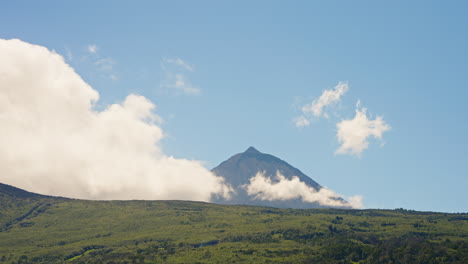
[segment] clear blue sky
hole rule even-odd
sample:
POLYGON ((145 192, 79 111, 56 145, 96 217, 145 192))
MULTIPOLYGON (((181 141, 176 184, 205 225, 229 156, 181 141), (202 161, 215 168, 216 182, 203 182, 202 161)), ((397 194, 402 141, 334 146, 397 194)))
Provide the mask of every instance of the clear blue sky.
POLYGON ((468 140, 468 66, 468 2, 462 1, 138 1, 4 1, 0 9, 0 39, 18 38, 27 42, 44 46, 63 55, 80 76, 101 94, 100 107, 123 100, 130 93, 142 94, 157 105, 157 112, 164 121, 162 126, 167 136, 163 142, 164 152, 175 157, 202 160, 209 169, 232 155, 243 151, 252 145, 259 150, 282 158, 321 184, 347 196, 361 194, 366 208, 400 208, 452 212, 468 212, 468 140), (370 139, 369 147, 360 156, 335 154, 338 146, 336 122, 353 118, 357 99, 368 109, 369 119, 380 115, 392 129, 383 134, 383 140, 370 139), (301 114, 301 107, 319 97, 323 91, 334 88, 341 81, 349 82, 349 90, 334 107, 330 118, 315 118, 310 126, 297 128, 292 120, 301 114), (190 90, 179 90, 183 86, 190 90))

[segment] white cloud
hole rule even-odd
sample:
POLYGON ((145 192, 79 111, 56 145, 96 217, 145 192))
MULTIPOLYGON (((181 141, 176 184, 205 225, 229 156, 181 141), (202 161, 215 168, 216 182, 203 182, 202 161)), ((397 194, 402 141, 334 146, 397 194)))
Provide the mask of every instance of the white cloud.
POLYGON ((161 87, 169 88, 177 94, 194 95, 199 95, 201 92, 200 88, 197 87, 192 84, 188 76, 189 72, 194 72, 194 66, 183 60, 179 58, 166 58, 161 61, 161 67, 164 72, 164 78, 161 83, 161 87))
POLYGON ((131 94, 123 102, 110 105, 102 111, 97 111, 93 107, 99 99, 99 93, 90 86, 65 62, 63 57, 43 47, 16 40, 0 40, 0 97, 0 182, 43 194, 92 199, 180 199, 208 201, 212 194, 229 195, 229 189, 220 178, 215 176, 198 161, 174 158, 163 153, 159 142, 165 135, 158 123, 159 116, 154 113, 155 105, 145 97, 131 94))
POLYGON ((327 188, 323 188, 317 191, 313 188, 308 186, 297 177, 293 177, 291 180, 285 178, 281 173, 277 172, 277 182, 273 182, 270 178, 265 176, 263 172, 260 172, 250 179, 250 183, 244 186, 248 194, 252 196, 256 199, 272 201, 275 200, 288 200, 301 198, 304 202, 317 203, 323 206, 343 207, 362 208, 362 196, 349 197, 350 203, 340 199, 340 196, 327 188))
POLYGON ((96 53, 98 49, 97 45, 93 44, 89 45, 87 47, 88 52, 91 53, 96 53))
POLYGON ((323 112, 325 108, 340 101, 341 97, 345 94, 349 87, 348 83, 344 82, 339 82, 334 89, 324 90, 321 96, 317 99, 312 101, 311 103, 304 106, 302 108, 303 115, 295 119, 295 123, 297 127, 302 127, 310 125, 310 122, 313 117, 317 118, 322 116, 328 118, 328 114, 323 112))
POLYGON ((370 120, 367 116, 366 110, 368 109, 360 107, 360 101, 358 101, 356 107, 356 113, 354 118, 350 120, 343 120, 337 124, 337 139, 341 145, 335 153, 342 154, 349 154, 358 156, 369 146, 368 138, 373 137, 377 139, 381 139, 384 132, 388 131, 392 128, 385 122, 381 116, 377 116, 374 120, 370 120))
POLYGON ((310 104, 303 107, 302 109, 304 113, 308 113, 309 112, 313 114, 314 116, 319 117, 323 115, 323 108, 331 104, 333 104, 339 101, 341 97, 349 88, 348 83, 343 82, 339 82, 337 86, 335 86, 335 88, 331 90, 324 90, 322 94, 319 98, 320 99, 315 100, 310 104))

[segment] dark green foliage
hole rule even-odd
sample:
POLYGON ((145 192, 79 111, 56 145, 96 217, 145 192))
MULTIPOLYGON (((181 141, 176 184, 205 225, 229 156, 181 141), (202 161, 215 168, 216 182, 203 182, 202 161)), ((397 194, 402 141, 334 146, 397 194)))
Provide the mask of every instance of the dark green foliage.
POLYGON ((0 263, 244 263, 468 263, 468 215, 410 211, 402 209, 392 210, 360 210, 314 209, 300 210, 245 206, 232 206, 180 201, 87 201, 29 195, 11 188, 3 193, 0 187, 0 263))
POLYGON ((468 263, 468 243, 464 241, 441 243, 433 243, 424 238, 417 235, 410 235, 402 237, 393 238, 383 241, 376 246, 370 256, 365 263, 435 263, 468 263))

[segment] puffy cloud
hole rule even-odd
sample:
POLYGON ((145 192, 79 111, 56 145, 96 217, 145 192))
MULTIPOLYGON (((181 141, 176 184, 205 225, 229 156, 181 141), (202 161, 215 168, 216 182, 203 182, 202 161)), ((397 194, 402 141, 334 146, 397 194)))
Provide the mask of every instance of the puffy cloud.
POLYGON ((164 72, 164 78, 161 83, 161 86, 172 89, 177 94, 194 95, 198 95, 202 92, 199 88, 194 86, 191 82, 187 74, 190 72, 194 72, 194 66, 183 60, 179 58, 166 58, 161 61, 161 67, 164 72))
POLYGON ((383 133, 391 129, 391 127, 386 123, 381 116, 377 116, 374 120, 371 120, 367 117, 366 108, 361 108, 359 100, 356 105, 356 113, 354 118, 350 120, 343 120, 337 124, 337 139, 341 145, 335 153, 342 154, 360 155, 369 145, 368 138, 373 137, 378 139, 382 138, 383 133))
POLYGON ((258 172, 255 176, 250 179, 250 183, 244 186, 248 194, 252 196, 256 199, 272 201, 275 200, 288 200, 301 198, 304 202, 317 203, 323 206, 343 207, 362 208, 362 196, 349 197, 350 202, 347 202, 341 199, 339 195, 324 187, 318 191, 302 182, 298 177, 293 177, 292 179, 288 179, 280 173, 278 171, 276 177, 277 182, 273 182, 270 178, 265 176, 263 172, 258 172))
POLYGON ((312 101, 311 104, 308 104, 302 107, 302 111, 304 115, 299 117, 294 120, 297 127, 302 127, 310 125, 310 119, 313 117, 322 117, 320 116, 328 117, 328 115, 324 112, 324 108, 328 106, 336 103, 340 101, 341 96, 343 96, 349 88, 348 83, 344 82, 339 82, 334 89, 324 90, 320 97, 317 99, 312 101))
POLYGON ((97 45, 93 44, 89 45, 87 47, 88 52, 91 53, 96 53, 98 48, 97 45))
POLYGON ((231 189, 224 184, 221 178, 215 176, 198 161, 178 159, 165 155, 159 145, 164 133, 159 125, 159 116, 154 113, 155 105, 143 96, 130 94, 123 102, 110 105, 102 111, 97 111, 93 107, 99 99, 99 93, 82 80, 80 76, 65 62, 63 57, 43 47, 26 43, 19 40, 0 40, 0 141, 0 182, 43 194, 90 199, 181 199, 209 201, 212 194, 228 196, 231 189))

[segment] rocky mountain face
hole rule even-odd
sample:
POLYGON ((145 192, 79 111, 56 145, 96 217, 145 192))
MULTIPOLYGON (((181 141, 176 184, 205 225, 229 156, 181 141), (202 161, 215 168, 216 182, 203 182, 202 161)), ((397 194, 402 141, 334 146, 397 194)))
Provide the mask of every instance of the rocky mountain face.
MULTIPOLYGON (((212 170, 213 173, 224 178, 225 182, 231 185, 235 192, 229 200, 219 197, 213 197, 212 201, 216 203, 227 204, 238 204, 268 206, 282 208, 312 208, 331 207, 329 206, 324 206, 316 202, 306 202, 300 198, 296 198, 284 200, 277 199, 269 200, 263 200, 253 195, 249 195, 246 188, 250 183, 251 179, 260 172, 274 184, 279 182, 277 175, 278 172, 288 180, 292 180, 295 176, 306 185, 316 191, 322 190, 322 186, 296 168, 284 161, 272 155, 262 153, 253 147, 249 147, 246 151, 235 155, 223 162, 212 170)), ((337 200, 345 201, 338 197, 337 200)))

